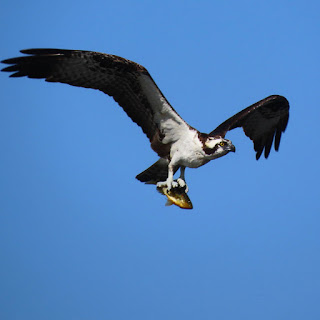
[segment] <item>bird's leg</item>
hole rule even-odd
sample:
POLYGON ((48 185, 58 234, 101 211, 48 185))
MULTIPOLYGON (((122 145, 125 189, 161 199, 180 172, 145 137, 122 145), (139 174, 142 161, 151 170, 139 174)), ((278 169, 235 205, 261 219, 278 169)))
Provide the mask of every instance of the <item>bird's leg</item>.
POLYGON ((169 191, 173 186, 173 188, 178 186, 178 183, 175 181, 173 181, 174 169, 174 167, 171 162, 170 162, 168 166, 168 177, 166 181, 160 182, 157 183, 157 187, 161 187, 159 188, 166 187, 169 191))
POLYGON ((187 194, 188 190, 188 187, 185 180, 185 167, 183 166, 181 166, 180 171, 180 176, 177 180, 178 185, 182 188, 185 187, 185 191, 187 194))

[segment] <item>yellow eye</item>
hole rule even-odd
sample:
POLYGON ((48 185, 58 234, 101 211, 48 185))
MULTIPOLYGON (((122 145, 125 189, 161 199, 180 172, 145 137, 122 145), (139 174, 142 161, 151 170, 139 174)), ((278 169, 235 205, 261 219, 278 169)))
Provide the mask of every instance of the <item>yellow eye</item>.
POLYGON ((226 144, 223 142, 218 143, 221 145, 219 146, 224 146, 226 144))

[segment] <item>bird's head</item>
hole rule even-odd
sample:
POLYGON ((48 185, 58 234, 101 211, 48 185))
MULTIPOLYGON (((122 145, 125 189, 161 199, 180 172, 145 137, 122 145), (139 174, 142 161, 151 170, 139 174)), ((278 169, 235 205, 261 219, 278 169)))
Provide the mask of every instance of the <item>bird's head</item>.
POLYGON ((218 158, 225 155, 231 151, 231 152, 235 152, 235 147, 230 140, 219 137, 209 137, 205 140, 204 145, 204 150, 206 154, 211 156, 214 158, 212 159, 218 158))

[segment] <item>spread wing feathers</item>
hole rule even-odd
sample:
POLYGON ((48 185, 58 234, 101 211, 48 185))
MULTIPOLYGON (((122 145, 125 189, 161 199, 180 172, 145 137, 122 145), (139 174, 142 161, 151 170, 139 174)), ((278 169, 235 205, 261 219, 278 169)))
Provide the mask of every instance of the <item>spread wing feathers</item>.
POLYGON ((151 77, 146 68, 136 63, 118 56, 88 51, 53 49, 27 49, 20 52, 29 55, 2 61, 3 63, 11 65, 1 71, 13 72, 10 77, 44 78, 47 82, 59 82, 68 84, 73 86, 97 89, 113 97, 133 121, 139 125, 151 141, 155 151, 159 153, 164 144, 170 144, 181 136, 189 127, 170 105, 151 77))
POLYGON ((281 135, 285 130, 288 122, 289 114, 289 103, 285 97, 277 95, 272 95, 250 106, 236 114, 221 124, 208 135, 213 136, 219 136, 224 137, 228 131, 238 127, 242 127, 245 133, 254 143, 254 149, 256 152, 256 158, 258 161, 263 151, 266 159, 269 155, 273 140, 275 149, 277 152, 280 144, 281 135))

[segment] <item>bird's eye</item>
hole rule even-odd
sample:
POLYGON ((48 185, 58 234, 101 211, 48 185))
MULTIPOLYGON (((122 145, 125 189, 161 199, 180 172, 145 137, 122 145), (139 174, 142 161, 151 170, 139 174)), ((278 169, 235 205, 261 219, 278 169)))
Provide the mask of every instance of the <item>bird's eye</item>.
POLYGON ((219 143, 220 146, 224 146, 225 144, 223 141, 219 143))

